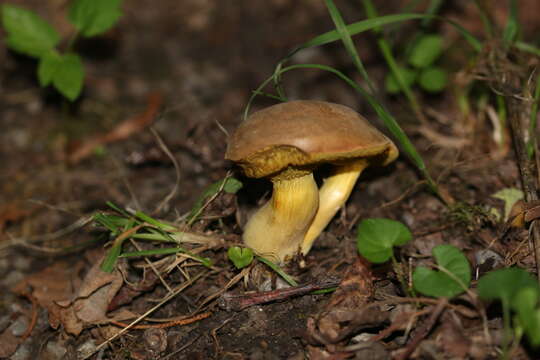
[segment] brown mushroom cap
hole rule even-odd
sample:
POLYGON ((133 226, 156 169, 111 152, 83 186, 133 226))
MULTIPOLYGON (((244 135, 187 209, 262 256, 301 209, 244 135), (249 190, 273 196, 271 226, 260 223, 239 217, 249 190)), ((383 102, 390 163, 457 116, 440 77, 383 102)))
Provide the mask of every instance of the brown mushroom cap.
POLYGON ((397 157, 398 151, 393 142, 371 125, 365 118, 346 106, 320 101, 300 100, 281 103, 264 109, 253 114, 239 126, 230 139, 225 158, 236 162, 242 166, 247 176, 254 177, 263 177, 277 173, 290 166, 312 166, 320 163, 337 162, 354 158, 370 158, 381 165, 386 165, 397 157))

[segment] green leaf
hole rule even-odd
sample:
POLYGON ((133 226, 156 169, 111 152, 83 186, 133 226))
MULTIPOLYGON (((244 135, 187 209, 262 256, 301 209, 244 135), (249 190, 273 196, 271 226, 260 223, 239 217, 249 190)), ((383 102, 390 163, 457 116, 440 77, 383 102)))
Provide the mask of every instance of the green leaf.
POLYGON ((419 292, 429 296, 438 297, 453 297, 465 291, 470 284, 471 278, 471 271, 469 262, 463 253, 458 249, 451 245, 439 245, 433 249, 432 253, 439 267, 447 271, 438 271, 423 267, 417 267, 413 273, 413 284, 415 289, 419 292))
POLYGON ((52 81, 57 70, 62 64, 61 57, 56 51, 49 51, 40 58, 38 68, 38 76, 39 82, 42 87, 48 86, 52 81))
POLYGON ((421 71, 418 81, 419 85, 426 91, 433 93, 441 92, 445 87, 447 83, 447 73, 444 69, 439 67, 431 66, 421 71))
POLYGON ((117 243, 119 244, 114 244, 111 248, 107 253, 100 266, 101 270, 105 272, 110 273, 113 271, 116 264, 118 258, 122 250, 122 243, 117 243))
POLYGON ((528 287, 538 289, 538 285, 536 279, 528 272, 522 269, 513 267, 515 268, 508 268, 492 271, 481 277, 478 282, 478 293, 481 298, 485 300, 499 300, 504 302, 507 304, 512 304, 515 296, 522 289, 528 287))
POLYGON ((188 222, 193 222, 198 215, 207 200, 217 194, 222 188, 227 193, 234 194, 242 188, 243 186, 242 182, 232 177, 226 177, 208 186, 197 200, 194 205, 188 217, 188 222))
POLYGON ((16 6, 8 4, 3 4, 0 9, 2 14, 2 24, 7 34, 6 42, 7 46, 18 52, 35 57, 39 57, 52 50, 58 43, 60 38, 55 29, 50 26, 47 22, 36 14, 32 12, 16 6))
POLYGON ((68 16, 70 20, 83 36, 88 37, 94 36, 109 30, 118 20, 122 14, 120 7, 123 0, 74 0, 71 5, 68 16))
POLYGON ((509 215, 513 206, 514 206, 516 202, 524 198, 524 194, 521 190, 514 188, 505 188, 493 194, 492 197, 498 199, 503 200, 505 204, 504 207, 505 217, 505 221, 508 220, 509 215))
MULTIPOLYGON (((385 79, 385 88, 388 93, 392 94, 396 94, 401 92, 401 88, 395 76, 391 73, 388 73, 385 79)), ((398 67, 399 71, 404 82, 407 86, 411 86, 414 82, 416 78, 416 71, 408 68, 398 67)))
POLYGON ((514 297, 511 304, 512 309, 516 312, 516 316, 519 323, 524 329, 529 339, 530 343, 534 346, 540 346, 540 311, 537 307, 539 298, 538 288, 532 287, 525 287, 520 289, 514 297))
POLYGON ((241 269, 251 264, 253 260, 254 256, 253 251, 249 248, 242 248, 237 246, 233 246, 228 249, 227 253, 229 258, 233 263, 237 269, 241 269))
POLYGON ((357 234, 357 248, 361 255, 373 263, 384 263, 392 257, 394 246, 404 245, 412 239, 412 235, 408 228, 400 222, 388 219, 365 219, 358 225, 357 234))
MULTIPOLYGON (((51 62, 50 66, 54 66, 54 70, 52 76, 52 83, 57 90, 69 100, 74 101, 80 94, 83 86, 84 72, 83 65, 79 56, 72 53, 61 56, 57 62, 51 62)), ((40 73, 46 81, 47 76, 40 73)), ((52 70, 48 69, 47 74, 52 70)))
POLYGON ((234 178, 230 177, 228 177, 224 184, 223 191, 230 194, 234 194, 240 190, 243 186, 242 182, 234 178))
POLYGON ((438 35, 424 35, 416 42, 412 49, 408 59, 409 64, 415 67, 420 68, 424 68, 430 66, 441 54, 443 50, 443 38, 438 35))

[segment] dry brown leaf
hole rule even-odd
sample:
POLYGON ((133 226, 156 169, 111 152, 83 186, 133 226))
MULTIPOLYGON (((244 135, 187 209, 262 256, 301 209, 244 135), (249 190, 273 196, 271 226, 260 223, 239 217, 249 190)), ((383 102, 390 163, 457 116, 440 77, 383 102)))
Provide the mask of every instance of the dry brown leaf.
POLYGON ((11 356, 17 349, 19 345, 23 340, 23 338, 14 336, 10 328, 9 327, 3 331, 0 335, 0 358, 7 358, 11 356))
MULTIPOLYGON (((20 294, 27 293, 30 286, 32 295, 40 305, 49 311, 49 323, 55 329, 61 324, 69 334, 78 335, 86 326, 108 322, 107 311, 110 301, 116 294, 123 284, 123 279, 118 269, 109 274, 100 270, 101 260, 95 262, 93 266, 83 279, 79 279, 77 275, 82 267, 82 263, 77 264, 75 268, 64 262, 57 263, 36 274, 31 275, 17 285, 13 292, 20 294)), ((119 317, 124 319, 126 314, 119 317)))

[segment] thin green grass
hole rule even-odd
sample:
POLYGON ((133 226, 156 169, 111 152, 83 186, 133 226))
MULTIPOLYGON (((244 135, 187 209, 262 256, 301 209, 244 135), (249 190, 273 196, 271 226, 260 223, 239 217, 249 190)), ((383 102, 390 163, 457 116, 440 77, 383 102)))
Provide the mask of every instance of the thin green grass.
MULTIPOLYGON (((403 78, 403 73, 400 69, 394 56, 392 50, 390 43, 385 39, 383 34, 379 27, 378 27, 373 30, 377 35, 377 44, 392 74, 396 80, 400 88, 405 95, 411 107, 417 118, 423 122, 425 122, 425 118, 421 109, 420 104, 413 92, 408 82, 403 78)), ((368 18, 372 20, 377 18, 378 16, 375 6, 370 0, 363 0, 364 9, 368 18)), ((356 53, 356 49, 353 45, 352 49, 347 49, 349 53, 356 53)), ((333 0, 327 0, 330 2, 333 0)))
MULTIPOLYGON (((287 98, 281 88, 281 77, 285 72, 295 69, 304 69, 309 68, 323 70, 335 74, 356 90, 370 105, 381 118, 388 129, 400 144, 402 149, 414 163, 425 178, 429 187, 435 194, 440 195, 436 184, 428 172, 423 159, 395 119, 380 102, 375 99, 372 83, 352 42, 351 37, 366 31, 379 29, 384 26, 412 20, 433 19, 447 22, 456 28, 476 52, 481 50, 482 44, 471 34, 460 25, 450 20, 431 14, 399 14, 382 16, 352 23, 347 25, 343 23, 342 17, 332 0, 325 0, 332 18, 336 25, 336 29, 317 36, 291 51, 287 56, 278 63, 272 76, 266 80, 254 91, 247 104, 244 113, 244 120, 248 116, 251 104, 256 96, 264 94, 262 90, 272 82, 277 93, 273 97, 283 101, 287 98), (357 83, 339 71, 328 66, 317 64, 304 64, 285 67, 286 63, 298 52, 307 48, 320 46, 334 42, 339 40, 343 42, 356 67, 371 91, 366 91, 357 83)), ((394 70, 397 65, 394 60, 394 70)))
POLYGON ((518 16, 518 8, 516 0, 509 0, 509 14, 507 22, 502 37, 504 47, 507 51, 515 41, 518 35, 520 30, 520 26, 518 16))
POLYGON ((195 255, 185 248, 177 245, 177 247, 157 249, 126 253, 122 253, 123 243, 129 239, 136 239, 172 243, 178 244, 182 242, 182 238, 183 232, 179 232, 176 227, 170 225, 157 220, 138 210, 133 216, 122 209, 111 203, 107 204, 120 214, 97 213, 94 217, 94 221, 107 229, 114 238, 113 244, 107 253, 101 265, 101 269, 106 272, 112 272, 117 262, 118 258, 123 257, 164 255, 176 253, 183 253, 196 260, 206 267, 212 267, 210 259, 195 255))
POLYGON ((271 261, 263 257, 257 256, 255 258, 269 267, 286 281, 289 285, 293 286, 297 286, 299 285, 292 277, 287 274, 277 265, 271 261))

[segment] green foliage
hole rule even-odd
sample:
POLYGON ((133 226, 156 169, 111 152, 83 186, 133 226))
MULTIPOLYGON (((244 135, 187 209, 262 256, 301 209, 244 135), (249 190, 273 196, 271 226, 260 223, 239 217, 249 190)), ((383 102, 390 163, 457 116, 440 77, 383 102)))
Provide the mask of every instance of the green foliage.
POLYGON ((233 262, 233 263, 237 269, 241 269, 251 264, 253 260, 254 256, 253 251, 249 248, 243 248, 236 246, 234 246, 229 248, 227 252, 229 260, 233 262))
MULTIPOLYGON (((84 79, 84 70, 82 62, 79 56, 71 51, 71 46, 76 36, 71 41, 67 51, 61 52, 56 48, 61 40, 59 35, 53 27, 35 13, 11 4, 5 4, 0 7, 2 24, 7 34, 6 45, 15 51, 39 59, 39 64, 37 73, 40 85, 44 87, 52 85, 64 96, 71 101, 77 100, 82 90, 84 79)), ((89 37, 98 35, 111 28, 118 20, 121 15, 120 6, 123 0, 73 0, 71 4, 68 18, 78 31, 77 35, 89 37)))
POLYGON ((506 268, 487 273, 487 274, 481 277, 478 283, 478 293, 481 298, 485 300, 499 300, 509 305, 514 301, 514 298, 520 289, 529 287, 537 289, 538 285, 536 279, 529 273, 522 269, 518 268, 506 268))
POLYGON ((82 89, 84 76, 83 64, 79 56, 73 53, 68 53, 64 55, 60 55, 56 51, 52 51, 42 56, 38 66, 38 78, 41 86, 45 87, 52 83, 58 91, 73 102, 79 95, 82 89))
MULTIPOLYGON (((397 94, 401 92, 401 87, 393 73, 389 73, 385 79, 385 88, 388 93, 393 94, 397 94)), ((417 72, 416 71, 406 67, 398 67, 401 77, 406 85, 410 87, 414 84, 417 76, 417 72)))
MULTIPOLYGON (((490 272, 482 277, 478 282, 478 293, 480 297, 485 300, 497 300, 501 302, 503 309, 503 317, 506 333, 510 331, 510 310, 513 310, 515 314, 514 321, 514 332, 517 334, 524 332, 533 346, 540 346, 540 310, 538 306, 538 302, 540 289, 536 278, 526 271, 519 268, 506 268, 490 272)), ((507 346, 508 340, 508 334, 505 337, 505 346, 507 346)))
POLYGON ((32 12, 10 4, 5 4, 1 6, 2 16, 2 24, 7 34, 6 44, 12 49, 23 54, 34 57, 41 57, 54 48, 60 42, 60 37, 54 28, 36 14, 32 12))
POLYGON ((412 48, 408 57, 408 63, 413 66, 417 68, 425 68, 431 66, 434 62, 434 61, 440 57, 443 51, 443 38, 439 35, 432 34, 428 34, 420 37, 415 43, 412 48))
POLYGON ((232 177, 227 177, 210 185, 205 189, 192 208, 189 216, 188 217, 188 222, 193 223, 201 212, 204 205, 207 200, 218 194, 222 190, 227 193, 234 194, 242 188, 243 186, 242 182, 232 177))
POLYGON ((533 287, 526 287, 519 290, 515 296, 511 306, 515 313, 516 313, 514 321, 516 327, 523 329, 531 344, 536 347, 540 345, 540 310, 538 307, 539 294, 538 290, 533 287))
POLYGON ((176 227, 164 223, 144 213, 139 211, 132 215, 121 209, 112 203, 107 204, 119 214, 96 213, 93 218, 94 222, 106 228, 114 240, 101 265, 102 272, 112 272, 119 257, 147 256, 156 255, 163 255, 180 252, 188 255, 192 258, 198 261, 203 265, 208 267, 212 266, 211 260, 207 258, 201 257, 192 253, 184 247, 178 246, 171 248, 163 248, 126 253, 123 253, 122 247, 125 240, 130 238, 161 242, 173 243, 177 245, 181 243, 184 233, 178 231, 176 227))
POLYGON ((396 94, 402 91, 409 92, 409 88, 417 84, 424 90, 431 93, 436 93, 442 91, 446 87, 448 75, 446 70, 433 64, 441 55, 443 51, 443 40, 441 36, 433 34, 427 34, 420 37, 414 44, 409 52, 407 61, 414 69, 399 66, 395 69, 391 67, 391 72, 386 76, 385 83, 386 91, 391 94, 396 94), (403 81, 403 85, 399 83, 396 78, 396 71, 399 71, 403 81))
POLYGON ((78 30, 82 36, 89 37, 98 35, 110 29, 118 20, 122 14, 120 7, 122 0, 74 0, 71 6, 68 17, 71 22, 78 30))
POLYGON ((291 286, 298 286, 299 284, 290 276, 281 269, 278 265, 267 259, 259 256, 256 256, 257 260, 265 264, 266 265, 280 276, 291 286))
POLYGON ((499 199, 504 201, 504 211, 505 221, 508 220, 511 210, 517 201, 524 199, 524 192, 516 188, 505 188, 500 190, 492 195, 493 198, 499 199))
POLYGON ((471 279, 471 271, 469 263, 464 254, 458 249, 451 245, 438 245, 431 251, 437 263, 439 271, 420 266, 415 269, 413 275, 413 284, 415 289, 419 292, 429 296, 438 297, 453 297, 463 292, 469 287, 471 279))
POLYGON ((428 92, 433 93, 437 93, 442 91, 446 87, 447 81, 448 76, 446 71, 442 68, 434 66, 432 66, 423 70, 420 74, 418 79, 418 83, 422 89, 428 92))
POLYGON ((407 243, 412 239, 412 235, 408 228, 403 223, 389 219, 376 218, 372 219, 366 219, 360 222, 357 229, 357 247, 360 254, 373 263, 382 263, 388 261, 393 255, 393 247, 403 245, 407 243))

